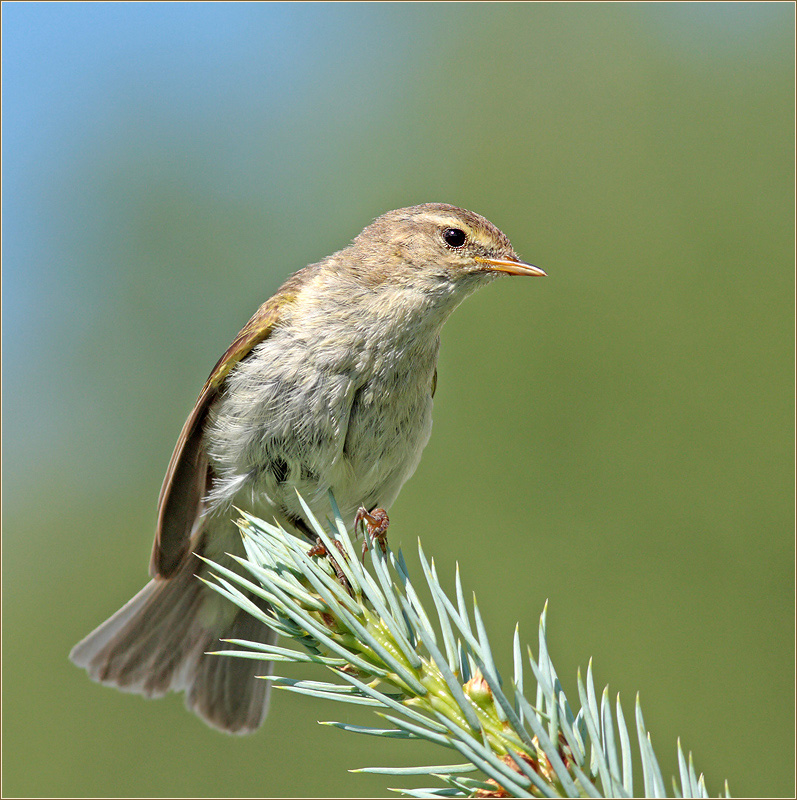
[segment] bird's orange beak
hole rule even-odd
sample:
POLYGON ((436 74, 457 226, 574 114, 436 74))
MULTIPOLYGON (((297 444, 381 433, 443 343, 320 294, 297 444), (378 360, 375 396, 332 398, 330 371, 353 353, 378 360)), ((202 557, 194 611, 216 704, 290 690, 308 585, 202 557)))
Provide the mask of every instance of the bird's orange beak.
POLYGON ((522 262, 509 259, 495 259, 475 257, 475 260, 486 265, 487 270, 502 272, 512 275, 527 276, 546 276, 547 274, 541 269, 535 266, 522 262))

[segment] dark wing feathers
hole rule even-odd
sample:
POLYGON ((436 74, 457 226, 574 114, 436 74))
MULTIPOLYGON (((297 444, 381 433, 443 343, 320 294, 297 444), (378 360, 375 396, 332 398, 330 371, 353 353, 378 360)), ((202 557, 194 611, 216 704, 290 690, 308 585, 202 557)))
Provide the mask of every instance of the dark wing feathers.
POLYGON ((210 469, 202 441, 204 425, 211 404, 218 395, 227 376, 236 364, 248 355, 255 346, 266 339, 279 321, 281 310, 293 298, 285 293, 279 293, 261 306, 215 365, 182 429, 171 458, 159 496, 157 525, 150 565, 150 574, 154 577, 169 577, 181 562, 189 548, 191 533, 195 522, 201 511, 202 501, 210 479, 210 469))

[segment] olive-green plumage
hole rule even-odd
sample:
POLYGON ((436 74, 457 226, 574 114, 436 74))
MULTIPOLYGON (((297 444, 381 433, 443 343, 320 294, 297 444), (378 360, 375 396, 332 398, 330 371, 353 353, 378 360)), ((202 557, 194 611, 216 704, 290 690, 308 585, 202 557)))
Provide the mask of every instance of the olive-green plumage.
POLYGON ((254 315, 216 364, 180 434, 160 493, 156 534, 150 568, 153 580, 130 602, 74 648, 71 658, 97 680, 153 697, 172 689, 186 689, 186 704, 216 728, 240 734, 254 730, 265 718, 267 681, 255 681, 256 662, 203 655, 221 638, 272 640, 273 633, 203 587, 193 574, 203 569, 193 552, 233 565, 224 553, 241 552, 240 537, 232 519, 234 505, 303 531, 297 489, 320 519, 329 513, 328 490, 332 490, 344 516, 353 520, 358 507, 388 507, 415 469, 430 435, 440 329, 453 309, 475 289, 502 274, 543 275, 542 271, 520 261, 506 236, 483 217, 447 204, 427 204, 388 212, 363 230, 350 246, 294 274, 254 315))

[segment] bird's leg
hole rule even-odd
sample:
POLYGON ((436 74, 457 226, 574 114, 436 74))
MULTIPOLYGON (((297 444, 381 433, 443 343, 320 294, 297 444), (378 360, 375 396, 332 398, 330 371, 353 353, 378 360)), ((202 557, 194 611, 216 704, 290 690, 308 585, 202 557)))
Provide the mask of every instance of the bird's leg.
MULTIPOLYGON (((317 537, 315 545, 308 550, 308 556, 313 557, 327 557, 337 576, 339 583, 351 594, 351 587, 342 569, 335 558, 329 552, 320 537, 317 537)), ((342 558, 346 558, 343 544, 335 538, 334 543, 342 558)))
POLYGON ((385 509, 377 507, 370 512, 364 507, 360 507, 357 512, 354 523, 355 529, 360 522, 364 522, 365 529, 366 533, 363 545, 362 556, 363 563, 365 554, 369 548, 369 541, 379 543, 383 553, 386 553, 386 538, 389 519, 385 509))

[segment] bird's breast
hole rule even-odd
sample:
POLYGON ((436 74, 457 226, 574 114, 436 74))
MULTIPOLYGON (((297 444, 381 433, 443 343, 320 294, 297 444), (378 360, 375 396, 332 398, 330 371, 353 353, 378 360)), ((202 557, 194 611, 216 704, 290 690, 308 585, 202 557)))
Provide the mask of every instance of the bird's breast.
POLYGON ((343 446, 342 457, 345 473, 341 488, 358 505, 362 504, 369 508, 378 505, 387 507, 391 505, 403 484, 413 473, 431 433, 432 417, 431 385, 436 364, 430 360, 425 363, 415 362, 400 369, 376 368, 371 376, 355 392, 349 412, 347 431, 343 446))
POLYGON ((289 517, 302 515, 295 493, 297 488, 322 519, 327 512, 327 491, 331 488, 345 516, 352 516, 360 504, 389 506, 415 469, 431 432, 431 386, 437 360, 438 340, 419 346, 416 340, 380 348, 367 336, 344 344, 330 331, 325 336, 313 338, 281 330, 257 346, 229 375, 224 391, 214 407, 204 441, 215 477, 209 500, 212 508, 237 505, 266 516, 289 517))

